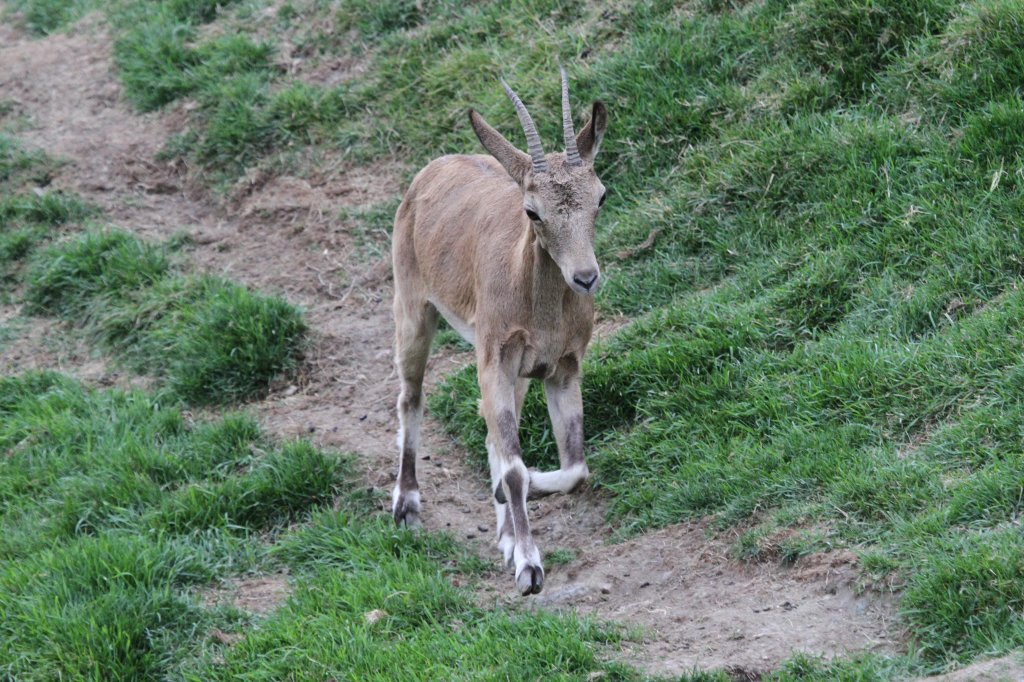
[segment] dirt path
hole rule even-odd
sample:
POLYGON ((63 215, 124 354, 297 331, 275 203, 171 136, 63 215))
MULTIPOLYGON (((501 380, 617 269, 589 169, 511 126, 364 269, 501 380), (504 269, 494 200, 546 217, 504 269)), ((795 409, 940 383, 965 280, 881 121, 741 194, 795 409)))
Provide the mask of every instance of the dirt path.
POLYGON ((1024 654, 1018 652, 998 658, 975 663, 950 673, 924 679, 923 682, 1020 682, 1024 681, 1024 654))
MULTIPOLYGON (((0 24, 0 94, 17 102, 31 126, 18 134, 30 144, 67 160, 55 184, 78 192, 104 209, 107 222, 157 240, 185 231, 197 242, 192 257, 200 267, 286 297, 305 308, 316 338, 308 367, 296 385, 281 385, 268 399, 252 407, 270 431, 284 437, 303 435, 322 445, 357 453, 369 484, 388 491, 394 476, 394 399, 398 388, 391 364, 390 265, 380 258, 361 262, 349 224, 337 217, 342 207, 365 206, 398 196, 401 167, 389 161, 358 170, 340 165, 315 179, 255 177, 223 205, 188 187, 183 170, 154 160, 165 140, 185 124, 184 105, 156 114, 133 114, 123 100, 110 55, 111 42, 100 21, 92 17, 70 33, 35 40, 0 24)), ((891 603, 878 597, 855 595, 856 569, 852 557, 840 553, 811 557, 796 568, 741 565, 727 559, 725 541, 708 539, 700 525, 680 525, 610 546, 602 496, 591 492, 544 500, 530 505, 541 550, 570 549, 577 557, 565 567, 550 567, 544 594, 528 603, 533 607, 568 608, 641 627, 647 638, 626 647, 627 658, 656 673, 679 673, 694 667, 724 667, 747 677, 772 668, 796 651, 830 656, 858 650, 894 651, 900 638, 891 603)), ((466 454, 428 420, 423 446, 430 459, 421 462, 426 527, 449 531, 499 562, 492 544, 494 519, 484 476, 466 463, 466 454)), ((483 600, 520 604, 509 576, 497 574, 483 589, 483 600)), ((4 351, 6 372, 19 368, 18 352, 37 342, 34 332, 4 351)), ((448 354, 431 359, 432 380, 469 359, 448 354)))

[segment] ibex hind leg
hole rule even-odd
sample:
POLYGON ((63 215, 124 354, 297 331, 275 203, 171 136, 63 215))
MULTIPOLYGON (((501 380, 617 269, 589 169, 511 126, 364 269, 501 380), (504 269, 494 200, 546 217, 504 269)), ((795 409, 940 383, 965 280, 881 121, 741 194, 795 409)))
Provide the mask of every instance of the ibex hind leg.
POLYGON ((398 441, 399 453, 399 469, 397 481, 392 497, 392 509, 396 524, 417 528, 420 524, 421 501, 416 474, 416 460, 419 449, 420 429, 423 412, 423 381, 431 344, 438 325, 438 312, 428 301, 406 301, 396 293, 395 306, 396 334, 396 364, 401 383, 401 390, 397 405, 399 421, 398 441))
POLYGON ((531 499, 555 493, 568 493, 578 489, 589 476, 589 470, 585 460, 584 445, 582 397, 576 362, 570 362, 565 372, 545 381, 545 390, 549 414, 559 453, 560 470, 544 472, 531 471, 529 494, 531 499))

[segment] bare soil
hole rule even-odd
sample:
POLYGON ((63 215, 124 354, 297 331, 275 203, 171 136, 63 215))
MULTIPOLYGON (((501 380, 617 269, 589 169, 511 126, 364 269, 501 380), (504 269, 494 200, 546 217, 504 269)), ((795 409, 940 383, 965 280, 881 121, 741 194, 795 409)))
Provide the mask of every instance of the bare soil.
POLYGON ((124 389, 145 389, 152 383, 148 378, 139 376, 115 366, 89 346, 81 336, 67 333, 61 324, 54 320, 42 318, 29 318, 21 314, 21 306, 17 304, 0 304, 0 377, 31 371, 44 370, 57 370, 93 385, 105 387, 114 386, 124 389))
POLYGON ((924 682, 1024 682, 1024 657, 1020 652, 999 658, 979 662, 942 675, 925 678, 924 682))
MULTIPOLYGON (((226 198, 214 198, 190 180, 188 169, 155 160, 167 137, 185 126, 187 103, 153 114, 139 115, 125 103, 111 58, 111 39, 99 18, 91 17, 69 32, 35 40, 6 25, 0 25, 0 91, 28 114, 31 126, 18 134, 28 143, 67 160, 53 184, 78 192, 102 208, 108 223, 157 240, 183 231, 193 236, 195 266, 288 298, 305 309, 315 337, 307 365, 297 382, 279 386, 266 400, 250 406, 269 430, 283 438, 304 436, 321 445, 358 454, 367 484, 388 492, 395 477, 395 400, 398 386, 391 359, 390 267, 340 215, 341 208, 366 207, 399 196, 403 165, 386 159, 363 169, 328 163, 318 173, 300 178, 254 172, 226 198)), ((611 545, 603 495, 587 492, 530 503, 538 544, 543 550, 568 549, 577 557, 565 566, 549 566, 546 588, 528 607, 574 610, 638 627, 643 639, 628 644, 623 655, 653 673, 678 674, 693 668, 723 667, 747 679, 771 669, 797 651, 830 657, 856 651, 895 652, 903 640, 891 599, 857 590, 858 572, 854 556, 838 552, 805 558, 794 567, 741 564, 727 558, 728 539, 711 537, 701 524, 682 524, 611 545)), ((467 461, 467 453, 428 418, 425 428, 420 476, 427 529, 449 531, 500 565, 494 540, 494 518, 485 475, 467 461)), ((86 379, 111 370, 87 370, 92 358, 79 352, 73 361, 42 353, 43 339, 61 334, 53 322, 39 321, 20 339, 3 348, 3 372, 80 363, 86 379)), ((482 602, 522 604, 510 575, 498 571, 479 588, 482 602)), ((430 360, 431 381, 472 359, 446 350, 430 360)), ((270 609, 281 600, 280 589, 267 598, 270 609)), ((262 610, 258 595, 242 608, 262 610)), ((381 236, 377 253, 388 251, 381 236)))
MULTIPOLYGON (((249 577, 233 580, 201 593, 200 599, 204 606, 211 607, 227 603, 237 608, 260 615, 270 613, 283 603, 290 593, 289 579, 286 574, 274 574, 265 576, 249 577)), ((240 636, 231 634, 226 636, 232 639, 240 636)))

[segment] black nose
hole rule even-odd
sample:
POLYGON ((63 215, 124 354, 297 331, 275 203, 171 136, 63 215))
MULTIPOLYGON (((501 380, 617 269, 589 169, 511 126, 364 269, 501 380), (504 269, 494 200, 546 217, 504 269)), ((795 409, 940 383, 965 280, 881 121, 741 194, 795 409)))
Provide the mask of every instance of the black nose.
POLYGON ((574 273, 574 282, 589 292, 594 285, 595 285, 598 279, 599 275, 597 271, 593 269, 589 269, 574 273))

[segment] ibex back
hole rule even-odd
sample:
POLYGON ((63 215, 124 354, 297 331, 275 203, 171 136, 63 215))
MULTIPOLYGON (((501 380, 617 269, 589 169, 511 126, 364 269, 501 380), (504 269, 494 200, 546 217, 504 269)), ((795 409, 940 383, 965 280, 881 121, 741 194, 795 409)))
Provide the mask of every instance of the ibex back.
POLYGON ((421 505, 415 469, 423 405, 422 384, 430 347, 440 315, 475 347, 496 513, 498 544, 508 564, 514 565, 516 585, 523 595, 541 592, 545 573, 531 533, 525 501, 530 497, 575 490, 587 477, 579 370, 593 330, 593 295, 601 278, 593 248, 595 222, 606 193, 592 166, 607 126, 607 113, 600 101, 593 104, 591 119, 577 137, 573 131, 565 70, 561 70, 565 153, 545 154, 530 115, 516 94, 502 81, 526 132, 529 154, 520 151, 472 110, 468 113, 473 129, 490 155, 450 155, 432 161, 415 177, 396 214, 393 241, 393 262, 395 283, 396 361, 402 385, 398 402, 400 459, 398 480, 392 496, 395 522, 418 526, 421 505), (561 468, 550 472, 528 471, 523 463, 517 430, 522 404, 530 378, 543 380, 561 468))

